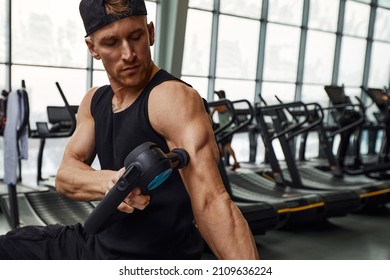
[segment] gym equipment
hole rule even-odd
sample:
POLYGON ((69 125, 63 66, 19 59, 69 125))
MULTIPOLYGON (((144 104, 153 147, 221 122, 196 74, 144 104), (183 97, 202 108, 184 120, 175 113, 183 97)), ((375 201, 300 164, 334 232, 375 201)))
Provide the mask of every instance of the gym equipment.
MULTIPOLYGON (((94 208, 94 203, 75 201, 59 195, 53 187, 28 186, 22 184, 21 167, 21 162, 19 156, 19 177, 16 184, 8 184, 8 194, 0 195, 0 207, 10 223, 12 228, 28 225, 44 225, 56 223, 67 225, 68 224, 80 223, 85 221, 85 219, 94 208)), ((21 127, 27 129, 31 137, 38 137, 39 132, 30 130, 29 123, 29 101, 24 81, 22 81, 22 88, 16 92, 22 96, 22 104, 24 108, 24 117, 22 122, 19 127, 18 131, 21 131, 21 127)), ((8 112, 9 114, 18 112, 8 112)), ((61 136, 62 138, 65 134, 64 132, 61 136)), ((68 106, 67 101, 64 105, 68 106)), ((57 86, 60 90, 58 83, 57 86)))
POLYGON ((361 200, 357 193, 350 190, 330 188, 322 188, 320 182, 311 185, 307 185, 303 183, 293 155, 291 151, 292 141, 296 136, 319 124, 319 121, 312 119, 306 106, 301 102, 293 102, 284 104, 265 106, 256 106, 257 112, 256 116, 261 129, 261 133, 266 150, 268 159, 271 169, 271 176, 278 184, 283 186, 291 192, 306 193, 310 193, 318 195, 325 204, 327 217, 342 216, 357 210, 361 207, 361 200), (274 150, 273 145, 273 140, 279 140, 284 156, 284 163, 288 168, 282 168, 274 150), (294 111, 299 107, 302 112, 298 114, 305 116, 300 118, 296 115, 290 119, 282 112, 287 108, 291 111, 294 111), (270 123, 266 123, 266 118, 271 118, 273 126, 271 128, 270 123))
POLYGON ((63 101, 65 106, 48 106, 47 109, 48 123, 46 122, 36 122, 36 130, 30 132, 30 138, 40 139, 40 144, 38 153, 37 164, 37 184, 40 185, 42 184, 46 186, 52 187, 54 185, 48 181, 48 179, 42 177, 42 171, 43 153, 47 138, 65 138, 70 137, 73 133, 76 127, 76 115, 78 110, 78 106, 73 105, 69 105, 68 101, 59 83, 57 81, 55 84, 58 90, 63 101), (48 122, 50 124, 49 128, 48 122))
MULTIPOLYGON (((390 103, 389 97, 386 89, 374 88, 370 88, 362 86, 362 89, 378 108, 380 112, 374 112, 373 114, 378 124, 372 126, 369 132, 369 136, 374 135, 374 137, 371 137, 372 145, 375 146, 377 135, 380 130, 384 133, 382 133, 381 145, 378 153, 375 159, 368 163, 361 160, 360 162, 360 166, 354 166, 354 168, 350 169, 345 168, 344 172, 351 175, 358 175, 363 174, 371 178, 381 180, 386 180, 390 179, 390 157, 390 146, 388 140, 390 136, 390 119, 389 115, 390 103)), ((371 153, 375 153, 374 149, 373 147, 371 153)), ((360 157, 361 155, 356 155, 360 157)))
MULTIPOLYGON (((280 228, 289 225, 319 221, 323 221, 326 217, 326 206, 322 199, 317 195, 309 192, 305 193, 292 192, 286 189, 284 186, 260 176, 253 171, 245 168, 241 168, 233 172, 228 170, 221 163, 220 171, 226 187, 233 200, 241 210, 242 209, 242 203, 263 203, 272 207, 276 213, 276 217, 278 222, 276 228, 280 228)), ((238 100, 234 101, 226 100, 221 100, 213 102, 208 102, 210 107, 227 104, 233 119, 233 127, 229 127, 227 132, 218 131, 216 137, 217 141, 239 131, 246 131, 245 126, 252 125, 252 121, 254 116, 254 111, 252 105, 246 100, 238 100), (244 103, 247 108, 242 108, 244 103)), ((250 224, 250 227, 254 226, 250 224)))
POLYGON ((365 178, 345 177, 332 153, 331 145, 328 139, 324 128, 322 122, 324 114, 320 105, 315 103, 309 104, 305 104, 301 102, 295 102, 271 106, 260 109, 262 115, 267 114, 271 116, 274 124, 275 132, 274 136, 266 136, 265 142, 269 144, 273 139, 278 139, 283 151, 287 168, 282 169, 276 160, 274 154, 270 153, 269 156, 274 174, 277 179, 294 188, 316 191, 333 191, 332 203, 335 207, 334 211, 350 211, 360 210, 366 207, 382 205, 390 201, 390 187, 389 182, 378 182, 365 178), (329 160, 329 169, 333 172, 325 172, 311 166, 302 164, 298 166, 291 148, 291 144, 297 135, 313 129, 316 129, 320 137, 320 144, 329 160), (298 112, 303 116, 303 120, 296 117, 298 114, 287 123, 286 121, 286 112, 298 112), (353 199, 352 193, 354 193, 355 203, 353 199), (313 108, 309 109, 310 104, 313 108))
POLYGON ((147 142, 140 145, 128 154, 124 162, 125 172, 113 187, 99 203, 85 221, 84 226, 87 233, 92 234, 96 234, 102 231, 115 221, 112 217, 119 212, 116 208, 137 185, 141 188, 142 194, 150 193, 164 182, 171 174, 174 169, 180 169, 186 166, 190 159, 188 154, 184 149, 178 148, 173 149, 170 153, 166 154, 159 149, 157 145, 151 142, 147 142))
MULTIPOLYGON (((366 121, 366 108, 361 100, 357 98, 359 102, 359 112, 352 110, 346 110, 344 106, 339 107, 338 111, 334 111, 334 118, 337 124, 344 130, 340 135, 340 142, 338 150, 337 158, 344 173, 350 175, 365 175, 371 179, 386 180, 390 179, 390 174, 386 172, 390 169, 389 155, 390 149, 387 139, 390 134, 390 120, 388 116, 389 104, 389 98, 385 89, 361 87, 368 97, 372 99, 380 111, 374 114, 378 123, 376 125, 366 121), (382 141, 380 150, 376 160, 368 162, 364 162, 360 149, 361 136, 363 130, 367 130, 369 134, 377 133, 379 129, 383 131, 382 141), (350 140, 352 133, 354 136, 352 155, 353 159, 351 164, 346 164, 346 157, 350 144, 350 140), (348 120, 355 123, 359 122, 359 124, 351 126, 347 123, 348 120), (349 129, 344 128, 345 124, 349 125, 349 129)), ((345 93, 343 86, 326 86, 325 89, 329 96, 332 103, 337 105, 336 102, 340 99, 349 100, 345 93)), ((350 106, 351 102, 346 105, 350 106)))
POLYGON ((359 97, 355 97, 359 104, 353 104, 348 96, 345 94, 344 85, 338 86, 329 85, 324 87, 324 88, 332 105, 333 106, 325 109, 329 110, 335 122, 337 128, 332 132, 332 136, 340 135, 340 142, 338 148, 336 157, 342 169, 346 164, 346 157, 349 151, 353 155, 352 166, 357 166, 361 165, 360 150, 361 132, 363 127, 366 123, 365 112, 365 108, 363 103, 359 97), (350 145, 351 141, 354 145, 350 145))

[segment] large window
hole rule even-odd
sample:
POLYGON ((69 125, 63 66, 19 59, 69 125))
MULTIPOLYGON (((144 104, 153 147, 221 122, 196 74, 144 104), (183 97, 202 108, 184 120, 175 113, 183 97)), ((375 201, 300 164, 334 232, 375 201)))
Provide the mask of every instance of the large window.
POLYGON ((233 100, 245 99, 249 100, 253 98, 253 93, 255 89, 255 82, 253 81, 238 80, 224 79, 216 79, 215 88, 215 90, 223 90, 226 92, 226 96, 228 99, 233 100))
POLYGON ((189 7, 191 8, 195 8, 207 10, 211 11, 212 10, 214 5, 213 0, 189 0, 189 7))
POLYGON ((55 84, 57 81, 63 90, 66 97, 69 103, 75 105, 79 104, 85 93, 85 82, 86 72, 85 70, 63 69, 60 68, 56 69, 45 67, 21 66, 14 66, 13 69, 12 83, 15 90, 21 86, 21 81, 24 80, 26 84, 26 88, 29 95, 30 109, 30 122, 31 126, 35 126, 35 122, 46 118, 46 107, 50 105, 65 105, 58 90, 55 84))
POLYGON ((5 0, 0 0, 0 63, 2 63, 6 62, 6 52, 7 36, 7 32, 6 25, 7 27, 6 21, 7 17, 6 16, 7 11, 6 2, 5 0))
POLYGON ((309 28, 318 29, 325 31, 331 31, 335 32, 337 28, 337 22, 339 7, 339 0, 329 0, 325 1, 321 0, 311 0, 310 2, 309 19, 309 23, 308 21, 309 28))
POLYGON ((262 1, 256 0, 247 0, 245 1, 220 1, 220 12, 223 13, 228 14, 232 14, 245 17, 250 18, 260 19, 261 11, 261 7, 262 1))
POLYGON ((302 85, 299 98, 305 102, 316 102, 324 106, 328 106, 328 97, 324 89, 324 85, 331 84, 332 80, 335 54, 336 38, 340 0, 330 0, 326 1, 318 0, 311 0, 308 11, 308 22, 307 24, 308 30, 306 34, 306 42, 300 42, 305 46, 305 50, 303 66, 302 85))
MULTIPOLYGON (((389 76, 390 78, 390 30, 388 27, 390 23, 390 9, 377 8, 376 13, 376 18, 374 31, 373 38, 374 39, 372 48, 370 70, 369 77, 368 86, 373 87, 389 87, 390 85, 389 76)), ((378 4, 388 8, 390 8, 390 2, 383 0, 384 1, 379 0, 378 4)))
POLYGON ((256 70, 258 47, 259 25, 257 21, 222 15, 220 16, 218 44, 217 51, 217 61, 216 76, 218 77, 246 79, 255 79, 256 75, 256 70))
POLYGON ((204 98, 214 99, 213 90, 225 89, 228 98, 235 99, 247 98, 252 100, 255 85, 258 49, 258 42, 260 25, 258 20, 261 13, 261 1, 220 1, 220 14, 217 19, 213 21, 213 1, 201 1, 189 0, 190 8, 188 12, 182 72, 184 79, 192 84, 204 98), (212 32, 215 25, 219 26, 217 32, 212 32), (213 76, 213 83, 209 83, 209 76, 213 76), (216 48, 214 53, 212 47, 216 48))
POLYGON ((304 102, 310 103, 315 102, 319 104, 324 107, 328 107, 328 98, 323 85, 304 85, 302 89, 302 100, 304 100, 304 102))
POLYGON ((341 53, 340 69, 338 83, 340 84, 344 84, 347 86, 360 86, 362 82, 363 73, 364 67, 364 60, 366 48, 366 40, 357 38, 349 37, 345 36, 343 39, 341 53))
POLYGON ((30 64, 54 66, 79 67, 86 67, 86 58, 84 38, 85 34, 84 28, 78 11, 79 0, 70 0, 61 2, 49 0, 37 0, 33 1, 25 0, 14 0, 12 3, 12 57, 13 63, 20 64, 30 64))
POLYGON ((307 36, 306 51, 304 69, 304 83, 330 84, 332 77, 333 63, 335 47, 335 42, 336 38, 335 34, 323 32, 319 31, 309 30, 307 36))
POLYGON ((182 74, 186 75, 207 76, 209 71, 210 59, 211 30, 212 22, 212 14, 209 12, 192 9, 188 11, 186 34, 185 40, 186 42, 184 50, 182 74))
POLYGON ((388 0, 378 0, 378 5, 382 6, 383 7, 390 8, 390 1, 388 0))
POLYGON ((375 28, 374 35, 374 39, 377 40, 382 40, 386 41, 390 43, 390 29, 388 28, 390 23, 390 10, 386 9, 378 8, 377 10, 375 28))
POLYGON ((277 22, 281 23, 290 24, 298 26, 302 23, 302 16, 303 0, 297 0, 293 1, 289 0, 273 0, 269 2, 268 19, 273 22, 277 22))
POLYGON ((262 95, 261 96, 267 103, 269 105, 273 104, 278 103, 276 96, 281 100, 284 102, 290 102, 294 101, 295 97, 295 85, 290 83, 283 83, 267 82, 263 82, 262 92, 258 93, 262 95))
POLYGON ((390 43, 374 42, 373 46, 371 59, 370 72, 368 86, 371 87, 378 87, 383 88, 384 86, 389 87, 390 67, 390 43))
POLYGON ((388 86, 390 78, 390 32, 388 27, 390 22, 389 5, 387 0, 372 1, 368 0, 300 0, 238 1, 189 0, 189 5, 183 65, 183 76, 186 80, 190 79, 201 91, 202 96, 215 100, 214 90, 225 89, 228 99, 238 99, 245 98, 254 103, 259 101, 259 94, 269 103, 277 103, 276 95, 284 102, 300 99, 305 102, 317 102, 325 107, 330 102, 323 86, 332 84, 345 85, 347 94, 352 97, 361 95, 360 86, 364 84, 374 87, 388 86), (371 15, 376 17, 374 29, 370 25, 371 15))
POLYGON ((300 29, 293 27, 277 24, 273 24, 269 23, 267 29, 267 37, 265 47, 264 80, 290 82, 295 82, 296 79, 298 60, 299 40, 300 36, 300 29))
MULTIPOLYGON (((32 129, 36 129, 36 122, 47 121, 46 107, 50 105, 64 105, 55 83, 59 83, 71 105, 78 105, 85 94, 87 88, 93 85, 100 85, 108 83, 107 74, 103 71, 94 71, 84 38, 85 32, 79 12, 79 6, 80 0, 57 1, 47 0, 12 0, 12 17, 7 17, 7 4, 10 0, 0 0, 0 90, 7 88, 18 89, 21 85, 21 80, 25 80, 30 103, 30 125, 32 129), (12 33, 12 42, 9 42, 8 35, 12 33), (11 73, 11 82, 7 78, 9 73, 11 73), (12 22, 8 22, 8 18, 12 18, 12 22), (9 44, 12 50, 7 49, 9 44)), ((45 147, 43 172, 53 174, 58 167, 65 146, 68 139, 48 139, 45 147)), ((29 160, 23 163, 23 175, 36 175, 36 160, 39 142, 37 139, 29 139, 29 160)), ((156 1, 147 1, 148 19, 152 21, 156 20, 156 1)), ((94 61, 94 67, 102 68, 98 61, 94 61)))
MULTIPOLYGON (((6 69, 5 65, 1 65, 0 63, 0 77, 4 77, 6 76, 6 69)), ((4 78, 2 79, 0 79, 0 91, 4 90, 6 89, 5 80, 4 78)))
MULTIPOLYGON (((210 55, 212 32, 212 13, 207 10, 188 9, 187 22, 185 36, 185 41, 183 57, 182 75, 184 80, 192 85, 199 93, 203 98, 208 99, 208 78, 210 67, 210 55)), ((200 3, 202 1, 190 1, 190 5, 207 9, 213 8, 205 4, 212 3, 212 1, 203 1, 200 3)))
POLYGON ((366 37, 367 35, 369 21, 370 9, 369 5, 351 1, 347 1, 346 4, 345 11, 344 30, 344 34, 349 35, 362 37, 366 37))
MULTIPOLYGON (((230 99, 247 99, 254 103, 260 94, 270 102, 276 102, 275 95, 284 101, 299 99, 303 101, 317 101, 325 105, 327 97, 323 87, 328 84, 345 84, 348 95, 361 95, 360 86, 381 87, 390 86, 390 7, 389 0, 309 0, 270 0, 266 1, 252 0, 245 1, 239 0, 226 1, 218 0, 189 0, 182 67, 182 78, 194 86, 204 98, 215 99, 214 90, 224 89, 230 99)), ((53 82, 59 81, 72 104, 79 102, 88 87, 108 84, 107 76, 100 61, 91 59, 84 41, 84 29, 78 10, 79 0, 70 0, 61 2, 50 0, 12 0, 12 43, 8 41, 10 24, 7 14, 7 4, 10 0, 0 0, 0 89, 10 87, 7 77, 11 73, 13 88, 19 87, 21 79, 25 79, 31 98, 31 125, 44 118, 46 107, 50 103, 61 102, 53 82), (7 48, 11 44, 11 53, 7 48)), ((149 21, 156 21, 157 7, 166 1, 146 1, 149 21)), ((166 27, 156 25, 156 29, 166 27)))

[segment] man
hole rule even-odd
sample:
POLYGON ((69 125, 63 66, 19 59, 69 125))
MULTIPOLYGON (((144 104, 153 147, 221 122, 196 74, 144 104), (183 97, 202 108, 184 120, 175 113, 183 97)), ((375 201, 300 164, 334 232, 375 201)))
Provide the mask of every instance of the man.
MULTIPOLYGON (((219 259, 257 259, 258 255, 254 240, 246 222, 227 194, 217 168, 218 152, 209 118, 201 98, 194 89, 157 67, 151 59, 150 47, 154 42, 154 23, 147 23, 144 0, 121 1, 115 0, 81 0, 80 11, 87 32, 86 43, 93 57, 102 61, 110 82, 109 86, 90 89, 81 102, 77 117, 77 127, 66 148, 56 179, 56 187, 59 193, 78 200, 87 201, 101 200, 124 172, 123 163, 128 153, 142 143, 148 141, 154 142, 166 152, 176 147, 185 148, 190 156, 190 163, 179 172, 175 172, 165 183, 148 195, 142 193, 138 187, 117 207, 120 211, 128 214, 97 235, 87 235, 82 226, 50 226, 32 230, 39 231, 40 236, 34 246, 36 251, 45 246, 45 253, 28 253, 31 258, 104 259, 200 259, 204 239, 219 259), (95 170, 90 166, 96 154, 98 156, 102 170, 95 170)), ((11 245, 6 245, 0 238, 0 257, 2 247, 20 249, 16 238, 11 235, 11 245)), ((24 231, 20 228, 18 236, 24 231)))

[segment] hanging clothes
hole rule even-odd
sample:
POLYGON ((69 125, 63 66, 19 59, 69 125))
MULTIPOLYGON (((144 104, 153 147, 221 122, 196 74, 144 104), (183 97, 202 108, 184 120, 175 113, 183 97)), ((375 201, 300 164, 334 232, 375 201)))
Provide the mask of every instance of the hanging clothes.
POLYGON ((4 131, 4 181, 8 184, 16 184, 18 177, 18 167, 19 159, 28 159, 28 126, 21 128, 26 110, 23 99, 23 92, 19 91, 14 91, 9 94, 7 102, 7 119, 4 131), (18 138, 18 130, 20 130, 19 140, 18 138))

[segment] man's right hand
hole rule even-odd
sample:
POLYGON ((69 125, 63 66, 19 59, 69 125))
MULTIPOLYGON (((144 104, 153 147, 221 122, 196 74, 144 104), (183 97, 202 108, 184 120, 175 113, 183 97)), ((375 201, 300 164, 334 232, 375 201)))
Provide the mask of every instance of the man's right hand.
MULTIPOLYGON (((144 210, 149 204, 150 200, 150 196, 141 194, 141 190, 140 187, 135 187, 117 208, 119 211, 127 213, 133 213, 135 209, 142 210, 144 210)), ((123 168, 116 172, 114 176, 110 181, 106 194, 109 192, 109 191, 121 177, 124 173, 125 172, 125 168, 123 166, 123 168)))

